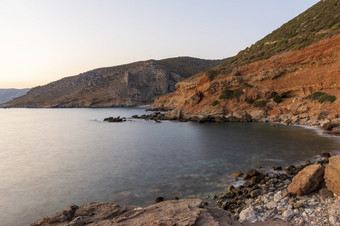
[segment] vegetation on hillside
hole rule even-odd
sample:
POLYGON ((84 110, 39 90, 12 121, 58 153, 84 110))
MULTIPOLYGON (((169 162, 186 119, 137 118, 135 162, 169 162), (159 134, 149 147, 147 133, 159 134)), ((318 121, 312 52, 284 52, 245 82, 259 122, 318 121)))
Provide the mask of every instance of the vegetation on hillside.
POLYGON ((316 92, 306 97, 305 98, 305 99, 316 100, 320 103, 323 103, 327 101, 331 103, 333 103, 336 99, 336 97, 332 95, 327 94, 327 93, 320 92, 316 92))
POLYGON ((340 0, 324 0, 319 2, 298 16, 288 22, 251 46, 240 52, 234 57, 215 67, 209 70, 218 71, 218 74, 227 75, 235 68, 245 64, 260 60, 267 59, 274 55, 291 50, 297 50, 317 42, 324 38, 340 33, 340 0))

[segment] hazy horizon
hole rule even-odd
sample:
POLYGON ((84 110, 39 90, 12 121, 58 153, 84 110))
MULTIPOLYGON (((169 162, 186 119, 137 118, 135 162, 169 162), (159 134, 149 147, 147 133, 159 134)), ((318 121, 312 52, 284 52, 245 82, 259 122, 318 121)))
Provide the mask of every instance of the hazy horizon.
POLYGON ((227 1, 217 0, 206 2, 202 0, 170 1, 143 0, 139 1, 110 1, 106 0, 98 2, 89 0, 61 1, 52 1, 34 0, 29 2, 21 0, 15 1, 4 0, 0 4, 0 22, 2 29, 0 46, 2 50, 0 56, 0 88, 31 88, 97 68, 113 66, 152 59, 156 60, 181 56, 187 56, 208 59, 221 59, 236 55, 240 51, 254 43, 318 2, 314 0, 299 2, 289 0, 282 2, 275 2, 268 0, 260 0, 255 2, 250 0, 237 1, 233 0, 227 1))

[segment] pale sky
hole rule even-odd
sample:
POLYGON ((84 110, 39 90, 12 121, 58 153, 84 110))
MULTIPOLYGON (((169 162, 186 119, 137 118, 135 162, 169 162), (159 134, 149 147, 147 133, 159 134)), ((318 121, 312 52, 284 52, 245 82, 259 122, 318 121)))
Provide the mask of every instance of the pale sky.
POLYGON ((64 77, 78 74, 99 67, 111 66, 151 59, 161 59, 180 56, 189 56, 208 59, 217 59, 229 57, 237 54, 241 50, 252 44, 319 1, 315 0, 110 0, 0 0, 0 88, 28 88, 49 83, 64 77))

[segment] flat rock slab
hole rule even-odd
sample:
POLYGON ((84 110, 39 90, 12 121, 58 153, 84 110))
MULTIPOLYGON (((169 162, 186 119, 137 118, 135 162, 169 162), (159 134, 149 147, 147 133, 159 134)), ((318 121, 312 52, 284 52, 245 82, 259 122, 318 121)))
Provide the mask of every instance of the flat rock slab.
POLYGON ((130 225, 212 225, 240 225, 237 221, 233 221, 229 213, 221 209, 205 207, 204 202, 198 199, 186 199, 182 200, 176 200, 166 201, 144 208, 138 207, 120 206, 115 203, 88 203, 79 207, 73 204, 58 212, 51 216, 42 219, 32 224, 31 226, 53 225, 63 226, 70 225, 117 225, 121 226, 130 225))
POLYGON ((329 158, 329 163, 326 167, 325 172, 325 180, 327 188, 332 192, 338 196, 340 196, 340 155, 329 158))
MULTIPOLYGON (((231 214, 228 212, 219 208, 209 207, 205 206, 205 202, 199 199, 184 199, 182 200, 174 200, 166 201, 143 208, 139 207, 125 206, 121 206, 115 203, 88 203, 78 207, 77 205, 71 204, 64 209, 50 216, 44 218, 30 225, 33 226, 75 226, 82 225, 101 226, 112 225, 119 226, 142 225, 169 225, 188 226, 192 225, 199 226, 226 226, 231 225, 242 226, 253 225, 249 222, 241 223, 232 219, 231 214)), ((257 222, 255 225, 291 225, 282 221, 269 221, 267 222, 257 222)))
POLYGON ((308 194, 318 189, 320 186, 323 180, 324 172, 324 168, 319 164, 315 164, 317 165, 311 165, 306 167, 299 172, 293 179, 291 184, 289 185, 288 190, 289 193, 298 195, 300 196, 308 194))

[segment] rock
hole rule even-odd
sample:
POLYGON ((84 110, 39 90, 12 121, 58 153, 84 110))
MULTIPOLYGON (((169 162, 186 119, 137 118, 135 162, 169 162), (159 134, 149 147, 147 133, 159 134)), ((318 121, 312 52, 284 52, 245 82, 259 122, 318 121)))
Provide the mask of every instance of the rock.
POLYGON ((274 200, 275 202, 279 202, 282 198, 281 191, 277 192, 274 196, 274 200))
POLYGON ((329 198, 333 198, 333 194, 332 192, 327 189, 329 188, 323 188, 319 190, 319 195, 321 200, 324 201, 329 198))
POLYGON ((125 121, 125 118, 120 118, 120 116, 119 116, 115 118, 113 117, 109 117, 104 119, 103 121, 112 122, 121 122, 125 121))
POLYGON ((252 111, 249 113, 252 119, 252 120, 257 121, 261 120, 266 118, 268 114, 267 113, 265 110, 255 110, 253 111, 252 111))
POLYGON ((326 152, 327 153, 322 153, 320 156, 324 158, 329 158, 332 156, 330 154, 326 152))
POLYGON ((288 188, 288 192, 301 196, 301 195, 305 195, 316 190, 320 187, 321 182, 323 181, 324 169, 321 165, 310 165, 301 170, 293 179, 291 184, 290 184, 288 188))
POLYGON ((249 207, 241 211, 239 215, 239 221, 241 222, 245 222, 249 221, 249 222, 253 223, 257 221, 257 217, 254 210, 252 206, 249 206, 249 207))
POLYGON ((289 194, 290 193, 286 190, 281 193, 282 197, 282 198, 286 198, 289 194))
POLYGON ((257 189, 250 192, 251 199, 252 198, 254 198, 260 195, 261 193, 261 189, 257 189))
POLYGON ((331 134, 340 135, 340 127, 339 126, 337 127, 332 128, 331 132, 333 133, 331 134))
POLYGON ((338 155, 330 158, 329 159, 329 163, 326 167, 325 172, 325 179, 326 185, 328 189, 329 190, 334 193, 338 196, 340 196, 340 155, 338 155))
POLYGON ((297 202, 293 204, 294 208, 296 209, 300 208, 304 206, 304 201, 297 201, 297 202))
POLYGON ((277 207, 277 203, 274 201, 272 201, 266 204, 267 209, 273 209, 277 207))
POLYGON ((240 171, 230 174, 234 177, 242 177, 243 176, 243 172, 240 171))
POLYGON ((335 126, 330 122, 326 122, 328 123, 325 123, 322 125, 322 129, 326 131, 332 130, 331 129, 335 126))
POLYGON ((164 201, 164 198, 162 197, 158 197, 155 199, 155 203, 159 203, 164 201))
POLYGON ((244 180, 249 180, 253 177, 255 176, 259 176, 261 174, 259 172, 254 169, 250 169, 252 170, 249 170, 244 178, 244 180))
POLYGON ((330 224, 334 226, 336 226, 340 225, 340 224, 336 217, 334 216, 330 216, 329 219, 330 224))
MULTIPOLYGON (((95 225, 99 226, 114 225, 124 226, 137 225, 239 225, 239 223, 233 220, 230 214, 222 209, 205 206, 203 201, 199 199, 185 199, 181 200, 172 200, 166 201, 143 208, 139 208, 127 206, 123 206, 113 203, 88 203, 81 206, 75 210, 73 216, 66 218, 62 210, 54 215, 45 218, 32 224, 32 226, 41 226, 82 225, 95 225)), ((246 218, 252 220, 255 218, 246 218)))
POLYGON ((182 112, 178 110, 173 110, 165 112, 164 117, 166 118, 164 119, 174 120, 178 120, 182 118, 182 112))
POLYGON ((277 171, 281 171, 282 169, 282 167, 278 166, 273 166, 272 169, 277 171))
POLYGON ((294 211, 290 209, 287 210, 282 213, 282 218, 283 216, 284 220, 290 220, 294 215, 294 211))
POLYGON ((49 225, 56 224, 60 222, 67 222, 72 220, 75 215, 76 210, 80 207, 76 206, 78 205, 72 204, 63 209, 63 210, 58 212, 54 214, 49 217, 46 217, 32 224, 31 226, 45 225, 49 225))

